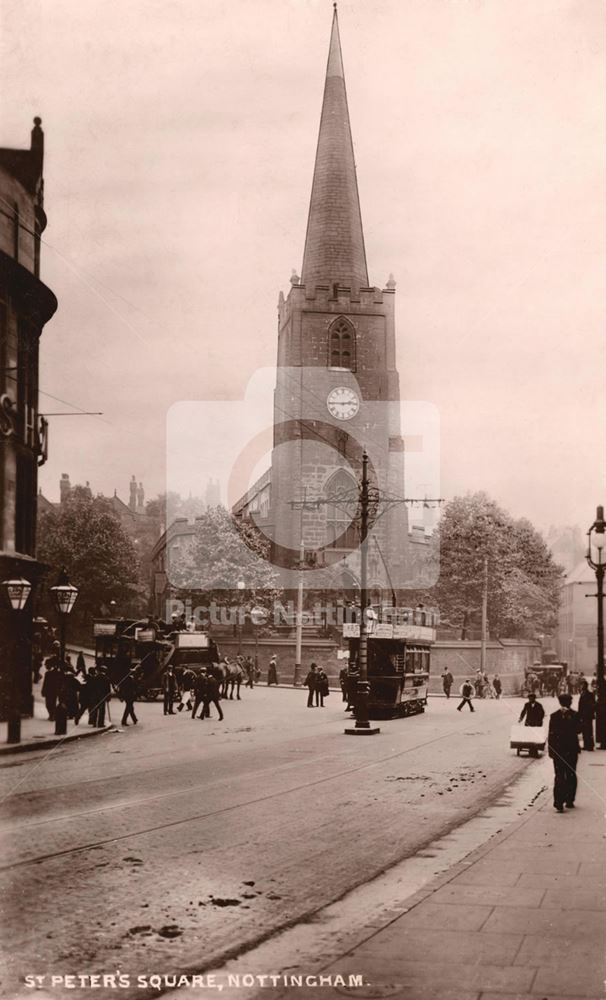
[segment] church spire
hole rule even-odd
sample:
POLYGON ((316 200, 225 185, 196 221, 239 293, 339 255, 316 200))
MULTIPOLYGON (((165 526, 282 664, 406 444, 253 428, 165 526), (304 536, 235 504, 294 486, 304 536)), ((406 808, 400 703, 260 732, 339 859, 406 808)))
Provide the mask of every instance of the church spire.
POLYGON ((339 34, 337 12, 335 3, 312 190, 301 279, 305 285, 330 284, 368 286, 368 276, 354 158, 339 34))

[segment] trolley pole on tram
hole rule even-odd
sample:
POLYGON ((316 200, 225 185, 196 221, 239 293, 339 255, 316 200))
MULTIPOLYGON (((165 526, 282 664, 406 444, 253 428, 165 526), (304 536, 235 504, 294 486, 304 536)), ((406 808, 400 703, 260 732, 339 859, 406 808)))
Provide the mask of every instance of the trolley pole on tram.
POLYGON ((355 712, 355 728, 345 728, 345 734, 352 735, 374 735, 380 733, 380 727, 370 727, 369 716, 368 646, 367 546, 369 503, 368 454, 364 451, 362 461, 362 476, 360 498, 360 534, 361 538, 360 595, 361 612, 359 644, 359 676, 357 684, 357 692, 355 712))

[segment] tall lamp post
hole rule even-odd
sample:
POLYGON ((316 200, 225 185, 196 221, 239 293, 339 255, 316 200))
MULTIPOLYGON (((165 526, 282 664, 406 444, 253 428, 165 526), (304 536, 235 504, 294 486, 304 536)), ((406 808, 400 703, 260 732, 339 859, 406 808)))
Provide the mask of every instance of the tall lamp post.
POLYGON ((250 619, 253 626, 255 647, 255 655, 254 659, 255 673, 258 671, 258 627, 265 624, 267 620, 267 613, 264 607, 256 605, 251 608, 250 613, 250 619))
MULTIPOLYGON (((19 653, 21 638, 20 620, 18 622, 16 630, 17 635, 13 647, 12 668, 10 680, 11 690, 10 688, 7 742, 12 744, 21 742, 21 701, 22 679, 20 675, 20 660, 19 653)), ((2 581, 2 586, 10 606, 17 616, 25 609, 32 586, 29 581, 23 578, 17 578, 2 581)))
POLYGON ((66 629, 67 619, 73 608, 78 595, 78 589, 74 586, 70 584, 66 568, 62 568, 58 581, 56 585, 50 588, 51 596, 60 621, 60 654, 63 665, 65 664, 66 654, 66 629))
MULTIPOLYGON (((237 610, 237 625, 238 647, 238 655, 242 654, 242 628, 241 613, 240 615, 241 608, 239 603, 237 610)), ((245 581, 239 580, 237 583, 237 588, 240 594, 245 590, 246 586, 245 581)))
POLYGON ((604 577, 606 565, 603 559, 603 551, 606 544, 606 525, 603 506, 598 506, 595 520, 588 532, 588 549, 586 558, 589 565, 595 572, 597 583, 597 661, 597 693, 596 716, 596 741, 601 749, 606 749, 606 690, 604 672, 604 614, 603 610, 604 590, 604 577))

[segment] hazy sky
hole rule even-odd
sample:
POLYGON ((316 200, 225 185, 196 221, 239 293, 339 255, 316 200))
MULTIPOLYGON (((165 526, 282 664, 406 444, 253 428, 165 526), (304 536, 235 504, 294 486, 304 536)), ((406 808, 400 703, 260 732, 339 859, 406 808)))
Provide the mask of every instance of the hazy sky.
MULTIPOLYGON (((131 472, 144 482, 148 498, 165 486, 165 427, 168 408, 181 400, 239 398, 255 368, 275 364, 277 295, 301 264, 332 12, 330 0, 2 0, 0 144, 26 146, 33 116, 40 113, 46 138, 45 190, 48 219, 42 276, 59 297, 59 311, 42 335, 41 389, 85 409, 104 410, 104 418, 53 418, 49 459, 40 476, 45 495, 56 499, 60 472, 127 499, 131 472)), ((392 271, 397 279, 398 357, 403 396, 436 404, 442 417, 442 495, 483 488, 512 511, 542 524, 591 521, 596 503, 606 500, 604 361, 606 245, 606 3, 594 0, 354 0, 339 3, 339 18, 371 284, 383 286, 392 271)), ((43 395, 42 411, 68 408, 43 395)))

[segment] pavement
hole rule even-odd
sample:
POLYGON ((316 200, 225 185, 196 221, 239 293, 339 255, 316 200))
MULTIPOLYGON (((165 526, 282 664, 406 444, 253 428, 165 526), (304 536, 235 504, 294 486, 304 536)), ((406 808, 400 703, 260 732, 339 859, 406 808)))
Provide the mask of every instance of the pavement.
MULTIPOLYGON (((31 768, 26 756, 2 773, 5 789, 3 874, 5 952, 10 996, 32 996, 32 989, 18 990, 25 973, 41 974, 43 985, 37 996, 78 997, 89 990, 50 984, 50 975, 128 973, 131 984, 120 995, 144 1000, 165 990, 164 985, 138 986, 136 977, 175 973, 253 976, 233 988, 225 977, 223 998, 353 995, 361 999, 391 996, 412 1000, 603 997, 606 891, 605 845, 606 753, 581 754, 577 809, 562 815, 553 810, 549 793, 553 773, 549 760, 518 758, 507 747, 509 726, 522 702, 486 702, 475 715, 463 715, 443 699, 434 700, 427 715, 382 723, 381 735, 361 742, 343 738, 343 706, 331 696, 326 710, 307 711, 302 693, 261 689, 225 706, 226 723, 162 717, 160 704, 141 706, 141 725, 62 754, 60 768, 51 761, 31 768), (322 986, 283 983, 282 975, 325 976, 322 986), (263 987, 256 975, 277 975, 277 984, 263 987), (522 799, 515 789, 529 781, 522 799)), ((114 988, 96 990, 100 997, 115 995, 114 988)), ((184 991, 200 996, 199 982, 184 991)))
POLYGON ((109 725, 99 728, 87 726, 86 715, 77 727, 72 720, 68 721, 66 734, 61 736, 55 734, 55 723, 49 720, 45 705, 35 692, 34 713, 33 718, 22 718, 21 723, 21 741, 17 743, 0 743, 0 758, 11 757, 15 754, 31 751, 53 749, 72 742, 109 732, 113 727, 109 725))
MULTIPOLYGON (((333 995, 351 995, 363 1000, 387 997, 403 1000, 581 1000, 603 1000, 606 983, 606 816, 606 754, 598 751, 580 754, 576 808, 559 815, 552 805, 552 765, 547 757, 541 763, 542 774, 549 784, 523 816, 401 903, 397 915, 389 911, 365 924, 365 908, 356 908, 360 926, 348 936, 341 931, 339 945, 329 956, 330 949, 317 944, 315 959, 291 930, 289 946, 267 943, 264 956, 252 953, 215 972, 226 999, 250 1000, 269 994, 273 1000, 295 994, 308 1000, 333 995), (278 981, 271 990, 258 988, 263 975, 277 975, 278 981), (282 965, 272 964, 271 954, 282 959, 282 965)), ((355 894, 315 918, 324 939, 340 908, 356 913, 355 894)), ((194 992, 185 986, 178 995, 194 992)), ((399 878, 394 868, 391 879, 399 878)))

